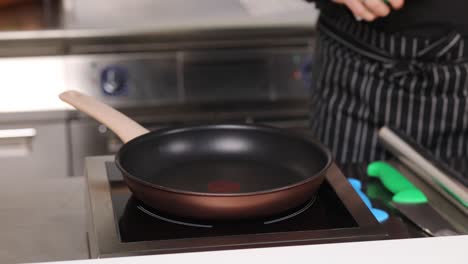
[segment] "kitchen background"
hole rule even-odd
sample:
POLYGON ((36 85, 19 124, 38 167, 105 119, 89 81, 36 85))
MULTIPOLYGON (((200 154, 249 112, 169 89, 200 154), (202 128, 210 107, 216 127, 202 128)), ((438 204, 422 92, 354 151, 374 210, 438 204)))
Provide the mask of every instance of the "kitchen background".
POLYGON ((57 94, 66 89, 76 89, 96 97, 116 107, 152 128, 189 122, 204 122, 218 120, 274 123, 291 126, 306 126, 308 93, 307 84, 307 65, 313 57, 314 25, 317 13, 313 6, 298 1, 278 6, 251 4, 247 1, 135 1, 24 1, 1 8, 4 13, 0 25, 4 32, 0 33, 0 67, 2 74, 2 96, 0 100, 0 125, 2 129, 19 129, 8 133, 8 153, 18 157, 3 157, 0 168, 10 174, 62 176, 82 175, 83 157, 90 155, 114 153, 120 144, 106 128, 71 110, 57 99, 57 94))
MULTIPOLYGON (((403 217, 397 210, 386 209, 393 196, 376 180, 369 179, 363 166, 341 167, 343 174, 334 166, 318 193, 306 206, 280 219, 279 224, 269 226, 255 223, 235 228, 193 229, 154 219, 152 212, 143 214, 140 206, 132 197, 113 161, 112 155, 116 153, 122 143, 108 128, 60 101, 57 95, 66 90, 73 89, 90 95, 118 109, 151 130, 178 125, 218 122, 235 122, 271 125, 307 134, 309 104, 310 100, 309 86, 314 77, 310 72, 310 65, 313 60, 318 12, 313 5, 301 0, 136 0, 132 1, 54 0, 0 0, 0 168, 3 188, 0 194, 0 263, 34 262, 108 257, 196 250, 202 248, 216 249, 265 245, 282 245, 387 239, 431 235, 419 225, 403 217), (390 213, 384 220, 375 218, 371 206, 364 203, 365 190, 372 200, 373 205, 390 213), (363 180, 355 185, 348 184, 345 176, 363 180)), ((468 209, 439 186, 416 175, 420 164, 393 162, 411 182, 428 196, 431 206, 436 206, 459 234, 468 234, 468 209)), ((388 131, 382 141, 390 151, 397 154, 402 151, 400 138, 388 131)), ((456 190, 466 191, 466 184, 456 190)), ((466 171, 465 161, 459 164, 466 171)))
POLYGON ((0 119, 0 169, 5 190, 0 193, 0 233, 3 241, 0 246, 0 263, 87 258, 84 211, 84 160, 86 156, 113 154, 121 143, 107 128, 77 112, 58 100, 57 94, 67 89, 74 89, 90 94, 122 111, 151 129, 180 124, 221 121, 265 123, 288 128, 307 127, 308 88, 308 65, 313 58, 314 30, 317 13, 313 6, 302 1, 247 1, 231 0, 111 1, 73 0, 11 1, 1 0, 0 5, 0 70, 1 74, 0 119))

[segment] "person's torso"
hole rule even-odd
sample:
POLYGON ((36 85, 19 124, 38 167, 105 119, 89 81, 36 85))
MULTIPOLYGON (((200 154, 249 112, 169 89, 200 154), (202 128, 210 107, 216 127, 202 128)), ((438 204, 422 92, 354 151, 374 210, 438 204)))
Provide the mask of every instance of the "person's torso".
MULTIPOLYGON (((397 32, 408 35, 425 37, 438 36, 450 30, 455 30, 463 35, 468 37, 468 0, 406 0, 404 7, 400 10, 393 10, 389 16, 383 18, 379 18, 370 24, 378 30, 393 33, 397 32)), ((325 15, 334 16, 350 15, 348 11, 345 7, 336 4, 329 0, 319 0, 318 4, 325 15)))

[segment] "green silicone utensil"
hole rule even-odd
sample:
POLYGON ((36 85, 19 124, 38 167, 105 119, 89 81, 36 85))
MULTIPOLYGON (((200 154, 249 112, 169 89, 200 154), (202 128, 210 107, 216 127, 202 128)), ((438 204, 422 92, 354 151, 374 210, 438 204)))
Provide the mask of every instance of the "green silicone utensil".
POLYGON ((454 235, 458 234, 455 228, 440 213, 431 206, 423 192, 420 190, 409 181, 395 168, 386 162, 381 161, 377 161, 370 164, 367 169, 368 175, 379 179, 384 187, 394 194, 390 203, 391 206, 396 209, 408 219, 418 226, 422 231, 432 236, 450 235, 454 235))
POLYGON ((379 179, 386 188, 394 194, 392 201, 397 203, 404 204, 420 204, 429 202, 427 198, 422 191, 421 191, 416 187, 402 175, 399 171, 389 164, 385 162, 381 161, 377 161, 370 164, 367 169, 367 172, 370 177, 374 177, 379 179))

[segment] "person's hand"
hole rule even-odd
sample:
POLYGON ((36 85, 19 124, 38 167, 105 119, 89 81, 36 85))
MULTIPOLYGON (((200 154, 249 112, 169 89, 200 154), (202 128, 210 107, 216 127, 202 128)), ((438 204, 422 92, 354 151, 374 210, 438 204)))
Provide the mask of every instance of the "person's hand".
POLYGON ((391 9, 400 9, 403 5, 405 0, 332 0, 336 3, 346 5, 351 11, 358 19, 363 19, 367 21, 372 21, 379 17, 384 17, 388 15, 391 11, 391 9))

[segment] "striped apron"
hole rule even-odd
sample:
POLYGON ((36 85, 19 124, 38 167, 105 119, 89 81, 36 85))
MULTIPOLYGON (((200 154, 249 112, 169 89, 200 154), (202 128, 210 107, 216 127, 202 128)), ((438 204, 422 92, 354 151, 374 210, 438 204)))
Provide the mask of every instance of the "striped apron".
POLYGON ((379 128, 385 125, 398 129, 414 139, 424 147, 429 149, 438 157, 444 159, 467 156, 468 150, 468 64, 466 57, 465 39, 454 31, 440 38, 426 39, 378 32, 365 23, 357 22, 350 17, 330 20, 323 16, 319 20, 316 58, 312 70, 313 78, 311 108, 311 125, 313 133, 331 149, 337 162, 342 163, 366 162, 387 158, 388 153, 378 144, 377 132, 379 128))

